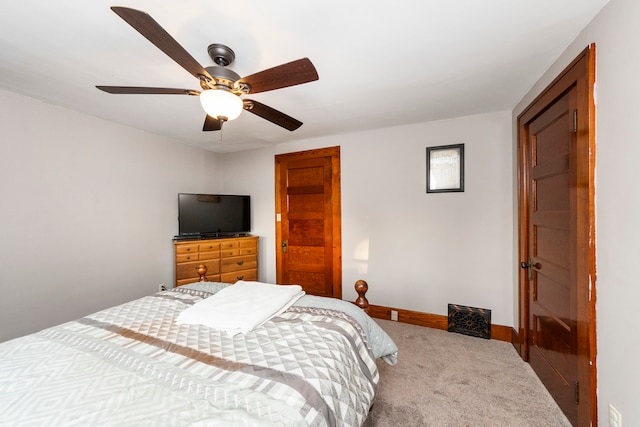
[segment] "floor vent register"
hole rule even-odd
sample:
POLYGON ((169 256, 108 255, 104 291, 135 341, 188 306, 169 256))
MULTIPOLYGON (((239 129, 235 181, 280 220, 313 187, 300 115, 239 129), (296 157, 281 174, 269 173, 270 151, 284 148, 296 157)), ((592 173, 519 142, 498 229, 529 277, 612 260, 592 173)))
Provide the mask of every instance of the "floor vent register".
POLYGON ((452 304, 448 304, 448 331, 487 339, 491 339, 491 310, 460 305, 452 304))

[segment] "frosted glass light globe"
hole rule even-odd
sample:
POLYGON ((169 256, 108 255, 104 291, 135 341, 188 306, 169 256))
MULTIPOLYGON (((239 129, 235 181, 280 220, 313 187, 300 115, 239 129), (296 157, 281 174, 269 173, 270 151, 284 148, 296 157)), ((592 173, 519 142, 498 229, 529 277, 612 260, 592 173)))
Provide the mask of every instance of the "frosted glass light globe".
POLYGON ((243 103, 240 97, 224 90, 209 89, 200 93, 200 99, 202 107, 209 116, 216 118, 222 117, 228 120, 234 120, 239 116, 243 108, 243 103))

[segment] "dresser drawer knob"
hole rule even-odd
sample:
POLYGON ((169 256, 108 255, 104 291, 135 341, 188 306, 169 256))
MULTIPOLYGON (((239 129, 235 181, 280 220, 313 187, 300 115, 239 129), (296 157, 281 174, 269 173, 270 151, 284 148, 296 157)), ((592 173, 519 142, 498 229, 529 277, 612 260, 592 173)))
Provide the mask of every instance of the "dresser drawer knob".
POLYGON ((244 277, 242 274, 241 276, 237 276, 237 280, 243 280, 244 278, 244 277))
POLYGON ((237 265, 241 266, 245 263, 244 262, 242 259, 241 261, 237 261, 237 265))

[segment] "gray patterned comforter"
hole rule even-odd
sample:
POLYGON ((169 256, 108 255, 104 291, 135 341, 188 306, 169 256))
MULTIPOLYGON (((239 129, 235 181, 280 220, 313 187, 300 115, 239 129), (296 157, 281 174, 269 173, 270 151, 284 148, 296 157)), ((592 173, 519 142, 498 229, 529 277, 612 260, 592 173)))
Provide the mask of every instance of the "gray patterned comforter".
POLYGON ((376 364, 361 327, 351 316, 331 309, 296 306, 244 336, 230 337, 204 326, 175 324, 174 320, 181 310, 211 294, 198 289, 179 288, 146 297, 34 334, 0 344, 0 425, 95 426, 101 425, 118 426, 360 426, 365 420, 379 379, 376 364))

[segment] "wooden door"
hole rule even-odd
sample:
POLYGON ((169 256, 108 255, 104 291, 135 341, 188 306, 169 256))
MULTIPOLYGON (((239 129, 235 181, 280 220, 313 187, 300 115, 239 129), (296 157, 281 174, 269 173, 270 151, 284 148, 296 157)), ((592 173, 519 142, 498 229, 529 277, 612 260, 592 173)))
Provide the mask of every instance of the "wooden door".
POLYGON ((576 426, 588 426, 595 418, 595 282, 595 254, 593 206, 594 187, 593 183, 594 161, 592 78, 594 52, 588 48, 574 62, 519 118, 520 222, 521 292, 520 296, 522 352, 569 420, 576 426))
POLYGON ((342 298, 341 239, 340 168, 340 154, 339 147, 328 148, 280 155, 276 156, 276 272, 277 282, 283 284, 300 284, 308 294, 342 298))
POLYGON ((577 377, 577 284, 572 259, 576 255, 575 241, 571 238, 572 230, 571 220, 572 210, 571 190, 573 186, 575 166, 570 164, 570 147, 574 144, 573 115, 575 108, 576 95, 575 88, 559 99, 544 113, 529 124, 529 143, 532 154, 530 169, 532 202, 529 206, 529 257, 525 264, 531 264, 531 273, 529 299, 529 362, 533 368, 550 390, 569 419, 576 425, 577 421, 576 387, 577 377))

